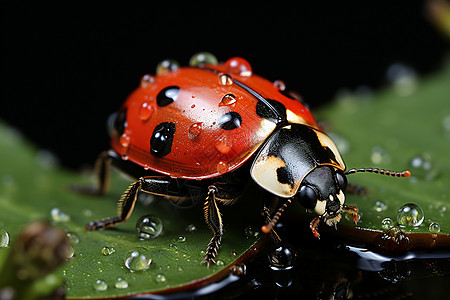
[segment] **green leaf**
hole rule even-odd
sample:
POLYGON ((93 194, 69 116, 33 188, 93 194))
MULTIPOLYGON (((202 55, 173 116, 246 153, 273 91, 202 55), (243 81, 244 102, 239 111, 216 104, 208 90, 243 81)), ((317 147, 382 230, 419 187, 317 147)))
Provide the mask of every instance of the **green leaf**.
MULTIPOLYGON (((65 171, 53 164, 54 158, 48 152, 38 151, 21 139, 20 134, 2 124, 0 130, 1 167, 0 180, 0 227, 8 232, 12 243, 20 230, 28 223, 34 220, 49 220, 54 226, 64 228, 73 244, 74 254, 59 271, 66 283, 67 298, 81 298, 114 297, 140 293, 176 291, 197 288, 225 277, 231 272, 230 265, 243 263, 243 254, 252 256, 258 252, 260 248, 252 247, 258 240, 247 227, 252 224, 258 233, 262 220, 260 215, 261 203, 258 199, 247 197, 250 201, 241 201, 235 205, 220 207, 223 214, 225 233, 219 253, 216 258, 217 264, 207 268, 205 264, 200 263, 205 255, 204 251, 212 235, 204 221, 203 212, 203 203, 198 203, 191 209, 178 209, 167 200, 142 194, 133 214, 127 222, 109 230, 86 232, 83 226, 91 221, 117 215, 116 201, 131 181, 121 178, 117 173, 112 176, 112 189, 107 195, 100 197, 92 197, 69 192, 68 187, 73 184, 91 185, 91 178, 85 177, 65 171), (135 226, 138 218, 146 214, 151 214, 161 218, 163 226, 162 233, 156 238, 141 240, 137 237, 135 226), (151 260, 149 268, 139 271, 132 271, 126 267, 125 262, 135 250, 151 260), (106 286, 96 283, 99 279, 107 285, 106 290, 100 290, 106 286)), ((6 258, 8 249, 0 247, 0 262, 6 258)))
POLYGON ((393 178, 372 174, 355 174, 348 177, 349 182, 367 189, 367 195, 347 195, 347 204, 357 206, 360 211, 360 219, 356 227, 350 220, 344 220, 339 227, 343 227, 338 234, 371 244, 379 243, 380 232, 385 232, 389 226, 382 226, 383 219, 390 218, 392 226, 397 225, 398 210, 405 204, 413 203, 421 207, 424 213, 424 221, 418 226, 400 227, 411 240, 410 248, 430 248, 450 247, 450 128, 450 65, 448 61, 442 72, 416 82, 412 77, 405 87, 401 82, 370 95, 364 94, 349 94, 339 97, 337 101, 319 112, 319 120, 324 120, 325 128, 335 140, 347 165, 347 169, 369 167, 400 171, 408 169, 412 172, 411 178, 393 178), (436 221, 440 227, 439 234, 431 236, 429 226, 436 221), (347 225, 352 230, 344 230, 347 225))

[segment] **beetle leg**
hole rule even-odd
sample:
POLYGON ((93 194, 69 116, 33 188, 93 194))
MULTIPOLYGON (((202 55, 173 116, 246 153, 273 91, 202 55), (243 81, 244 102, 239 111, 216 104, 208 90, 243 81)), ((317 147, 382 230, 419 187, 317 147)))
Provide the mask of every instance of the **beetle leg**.
POLYGON ((104 195, 108 191, 109 187, 109 179, 110 169, 112 158, 110 151, 105 151, 100 154, 95 163, 94 172, 97 178, 97 182, 96 186, 71 186, 70 189, 75 192, 88 195, 104 195))
POLYGON ((343 205, 342 210, 352 216, 353 218, 354 223, 357 224, 359 217, 358 212, 359 214, 359 209, 354 206, 343 205))
POLYGON ((100 221, 96 221, 88 223, 85 227, 86 230, 90 230, 105 229, 116 225, 123 222, 126 222, 133 210, 137 199, 138 192, 141 187, 142 183, 142 177, 141 179, 131 184, 121 197, 118 203, 118 217, 113 217, 107 218, 100 221))
POLYGON ((201 263, 207 262, 207 268, 211 262, 215 264, 215 260, 214 259, 217 254, 218 250, 220 246, 223 233, 223 227, 222 218, 220 212, 218 208, 217 203, 215 196, 218 190, 213 184, 208 189, 208 195, 205 201, 204 210, 205 220, 207 224, 214 234, 212 238, 208 244, 206 250, 206 255, 201 263))
POLYGON ((317 216, 312 220, 310 224, 310 228, 314 236, 320 239, 320 235, 317 229, 318 229, 318 226, 321 220, 319 216, 317 216))

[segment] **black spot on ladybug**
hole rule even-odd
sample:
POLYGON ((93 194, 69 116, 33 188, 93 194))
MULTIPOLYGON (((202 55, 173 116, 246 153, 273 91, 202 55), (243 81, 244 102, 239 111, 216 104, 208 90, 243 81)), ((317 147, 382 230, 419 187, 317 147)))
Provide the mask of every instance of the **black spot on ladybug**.
POLYGON ((242 118, 239 113, 232 111, 231 111, 219 117, 218 123, 222 129, 229 130, 235 129, 240 127, 242 122, 242 118))
POLYGON ((168 105, 175 101, 176 101, 180 88, 177 86, 168 86, 160 91, 158 94, 156 99, 158 106, 163 107, 168 105))
POLYGON ((257 115, 263 118, 273 122, 277 124, 287 121, 286 110, 285 106, 281 103, 278 101, 271 99, 266 99, 267 104, 262 101, 258 101, 256 107, 256 111, 257 115))
POLYGON ((127 110, 128 109, 124 108, 117 114, 115 119, 113 123, 113 127, 116 132, 118 137, 119 137, 123 134, 125 129, 127 125, 126 119, 127 111, 127 110))
POLYGON ((154 130, 150 142, 150 153, 157 157, 163 157, 171 152, 172 142, 173 144, 173 139, 176 128, 174 123, 168 122, 164 122, 157 125, 154 130))
POLYGON ((294 180, 291 173, 285 168, 287 167, 281 167, 277 169, 277 181, 283 184, 287 184, 292 188, 294 185, 294 180))

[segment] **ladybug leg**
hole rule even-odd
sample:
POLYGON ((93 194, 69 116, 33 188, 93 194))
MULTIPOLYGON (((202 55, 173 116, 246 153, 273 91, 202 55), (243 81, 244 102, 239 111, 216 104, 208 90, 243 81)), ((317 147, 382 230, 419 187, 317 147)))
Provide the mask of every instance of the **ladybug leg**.
POLYGON ((109 178, 111 162, 113 158, 111 151, 105 151, 100 154, 95 163, 94 170, 95 175, 96 173, 97 181, 97 186, 71 186, 70 188, 71 190, 82 194, 91 195, 104 195, 108 191, 109 187, 109 178))
POLYGON ((118 211, 119 216, 107 218, 100 221, 96 221, 88 223, 85 227, 86 230, 92 230, 105 229, 114 226, 127 220, 131 214, 134 208, 136 201, 138 192, 141 187, 142 183, 142 179, 141 179, 129 185, 129 187, 123 194, 119 200, 118 205, 118 211))
POLYGON ((223 224, 221 215, 217 205, 216 197, 215 195, 218 191, 217 186, 211 185, 208 189, 208 195, 205 201, 204 210, 205 221, 213 233, 213 237, 208 244, 206 250, 206 255, 201 263, 206 262, 208 268, 210 263, 215 263, 215 258, 220 247, 221 241, 223 234, 223 224))

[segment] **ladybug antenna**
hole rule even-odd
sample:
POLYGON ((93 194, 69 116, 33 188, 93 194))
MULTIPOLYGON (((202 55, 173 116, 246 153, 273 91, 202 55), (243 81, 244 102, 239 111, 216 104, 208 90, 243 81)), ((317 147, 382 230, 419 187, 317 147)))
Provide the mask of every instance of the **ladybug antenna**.
POLYGON ((261 231, 266 234, 270 232, 276 225, 280 217, 289 204, 292 202, 291 198, 290 198, 280 207, 274 216, 268 224, 264 225, 261 227, 261 231))
POLYGON ((396 177, 410 177, 411 173, 409 170, 407 170, 400 172, 396 172, 382 169, 372 168, 362 168, 358 169, 351 169, 344 173, 347 175, 358 173, 366 172, 379 174, 396 177))

